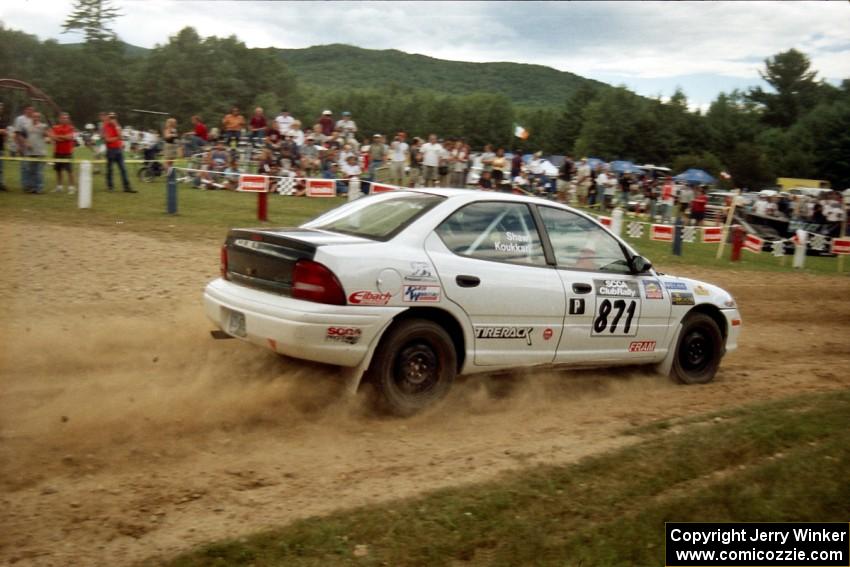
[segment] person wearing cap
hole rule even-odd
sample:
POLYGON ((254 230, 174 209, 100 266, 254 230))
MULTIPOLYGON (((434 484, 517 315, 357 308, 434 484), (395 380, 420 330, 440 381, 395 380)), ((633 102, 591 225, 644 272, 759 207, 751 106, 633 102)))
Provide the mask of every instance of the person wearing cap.
POLYGON ((390 183, 395 185, 402 186, 404 179, 405 167, 409 157, 409 146, 404 140, 403 133, 399 132, 395 137, 390 146, 390 183))
POLYGON ((107 191, 114 191, 113 176, 113 165, 117 165, 121 176, 124 192, 133 193, 137 193, 130 185, 124 161, 122 134, 121 127, 118 121, 117 116, 114 112, 110 112, 103 127, 103 134, 106 144, 107 168, 107 191))
POLYGON ((331 110, 326 109, 322 113, 321 117, 319 118, 318 123, 321 127, 321 132, 323 136, 328 137, 331 135, 334 129, 334 123, 331 110))
POLYGON ((369 147, 368 153, 369 157, 369 179, 374 182, 376 169, 382 168, 388 154, 388 148, 382 135, 377 133, 372 136, 372 141, 369 147))
POLYGON ((336 128, 342 135, 343 139, 347 139, 354 136, 358 131, 356 123, 352 118, 350 112, 346 111, 342 112, 342 117, 336 124, 336 128))
POLYGON ((301 166, 304 171, 306 177, 313 177, 320 169, 321 164, 320 160, 319 149, 312 134, 308 134, 305 139, 300 151, 301 159, 301 166))

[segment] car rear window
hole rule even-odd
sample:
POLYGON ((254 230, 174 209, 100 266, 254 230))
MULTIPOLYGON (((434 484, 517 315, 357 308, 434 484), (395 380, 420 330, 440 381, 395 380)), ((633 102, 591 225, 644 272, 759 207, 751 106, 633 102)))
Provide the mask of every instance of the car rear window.
POLYGON ((336 216, 326 223, 312 226, 319 229, 377 240, 389 240, 419 217, 442 201, 444 197, 434 195, 415 193, 410 193, 395 198, 378 200, 366 206, 355 208, 348 213, 341 216, 336 216))

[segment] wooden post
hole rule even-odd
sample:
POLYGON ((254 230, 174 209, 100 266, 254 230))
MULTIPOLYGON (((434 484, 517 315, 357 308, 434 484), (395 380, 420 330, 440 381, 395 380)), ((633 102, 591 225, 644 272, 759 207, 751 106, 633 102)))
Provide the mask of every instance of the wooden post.
POLYGON ((739 190, 735 190, 736 193, 732 200, 722 232, 722 237, 718 247, 716 258, 718 260, 722 257, 726 241, 729 234, 729 229, 733 220, 735 208, 738 202, 739 197, 739 190))

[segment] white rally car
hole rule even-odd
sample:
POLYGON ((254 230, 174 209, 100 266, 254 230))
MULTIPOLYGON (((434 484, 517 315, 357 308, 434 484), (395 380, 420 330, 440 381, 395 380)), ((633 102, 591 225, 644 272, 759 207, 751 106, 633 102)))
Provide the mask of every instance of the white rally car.
POLYGON ((231 229, 221 252, 221 277, 207 285, 204 295, 206 315, 221 329, 213 335, 238 337, 285 355, 351 368, 351 386, 356 389, 364 375, 374 386, 380 402, 394 414, 409 415, 444 396, 456 375, 538 365, 603 366, 649 364, 685 383, 704 383, 713 379, 723 354, 736 349, 742 321, 731 294, 708 283, 658 274, 646 259, 592 218, 574 209, 538 198, 479 191, 447 189, 389 192, 349 202, 297 228, 231 229))

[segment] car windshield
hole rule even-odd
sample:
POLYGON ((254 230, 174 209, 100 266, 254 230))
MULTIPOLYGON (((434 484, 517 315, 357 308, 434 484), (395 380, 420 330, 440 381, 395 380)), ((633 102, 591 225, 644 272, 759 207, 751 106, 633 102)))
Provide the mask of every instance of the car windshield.
POLYGON ((348 213, 341 216, 336 216, 324 224, 312 226, 314 228, 377 240, 388 240, 397 234, 417 218, 441 202, 444 198, 440 196, 417 193, 410 193, 403 196, 377 201, 364 207, 355 208, 348 213))

